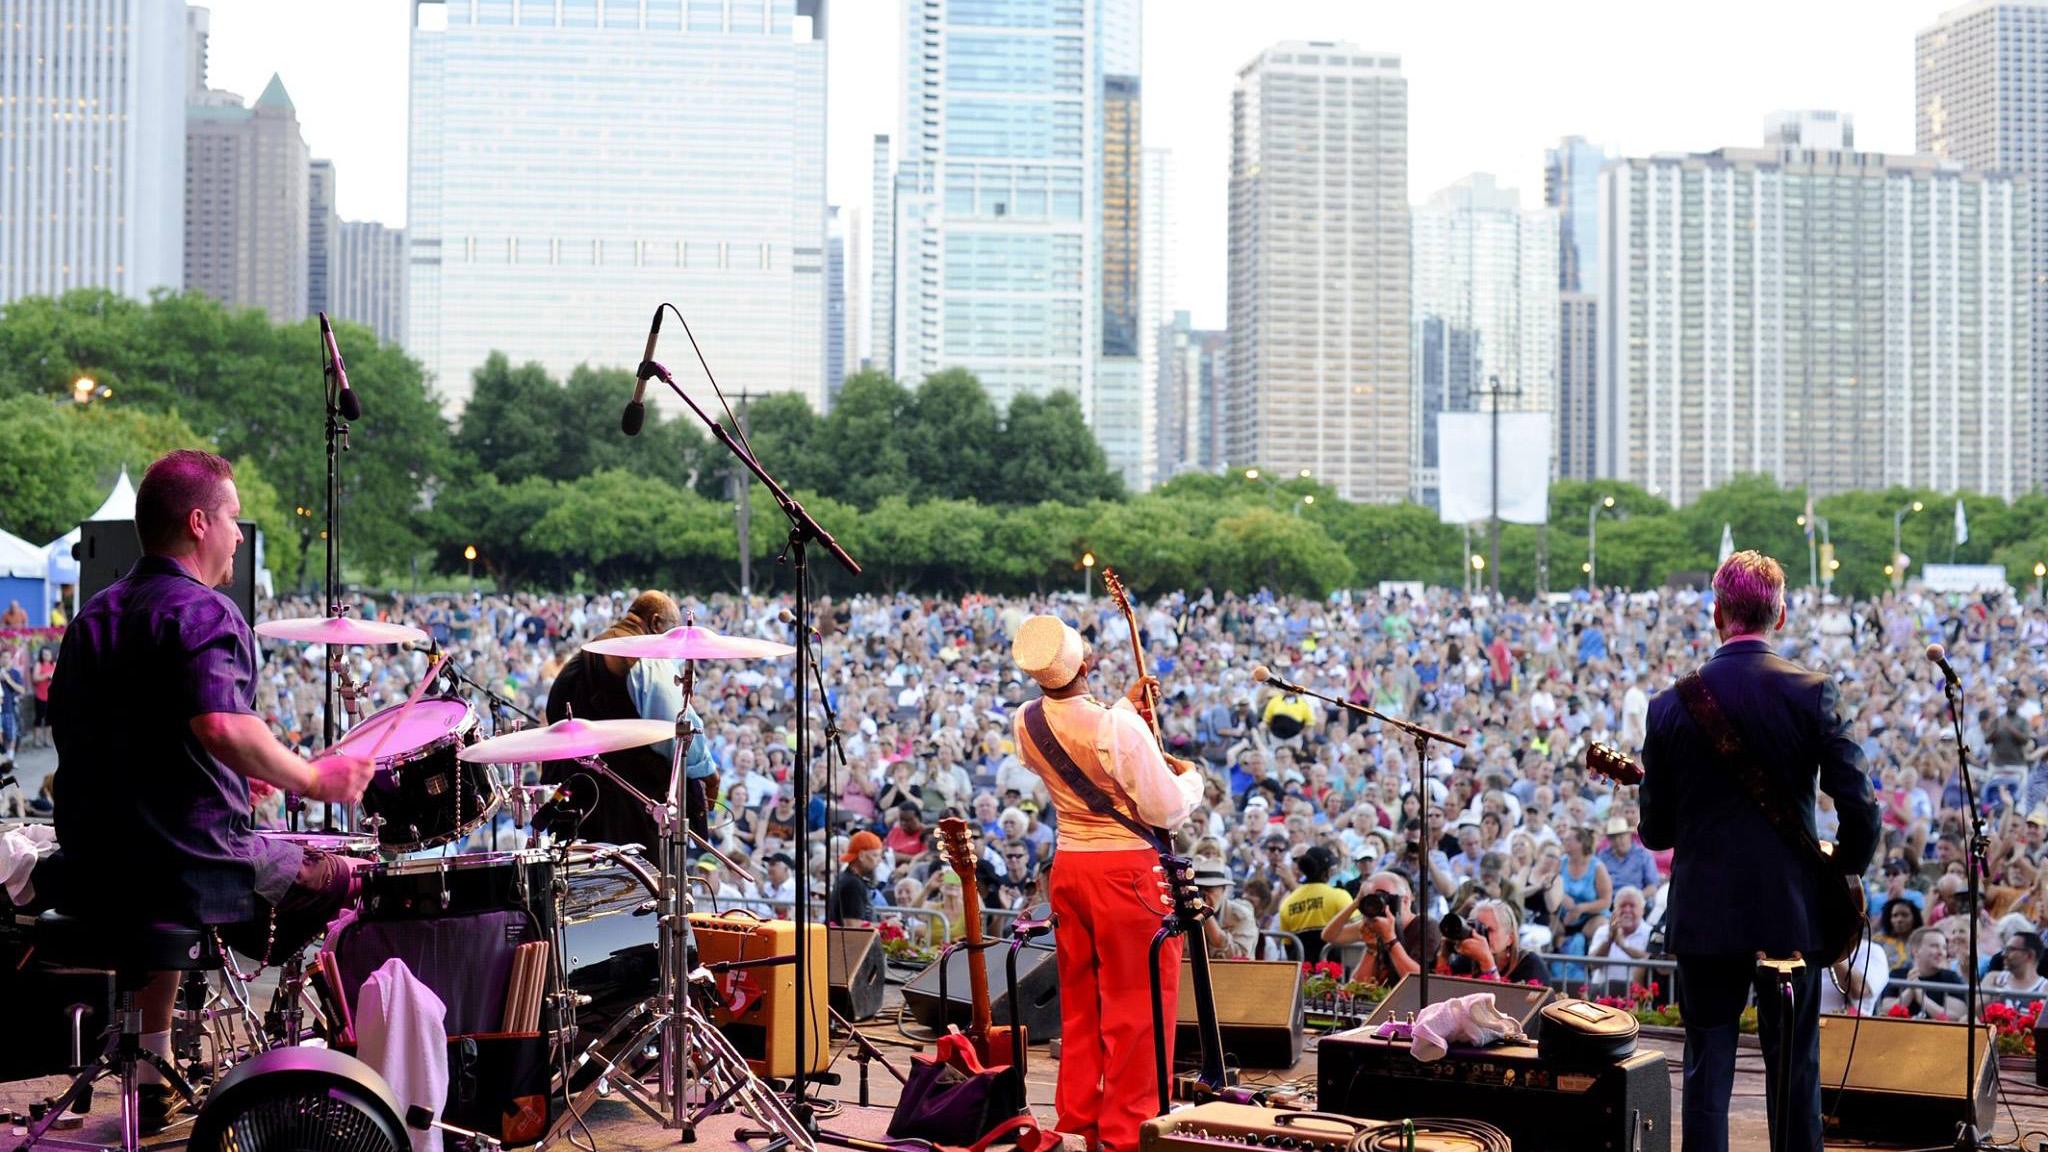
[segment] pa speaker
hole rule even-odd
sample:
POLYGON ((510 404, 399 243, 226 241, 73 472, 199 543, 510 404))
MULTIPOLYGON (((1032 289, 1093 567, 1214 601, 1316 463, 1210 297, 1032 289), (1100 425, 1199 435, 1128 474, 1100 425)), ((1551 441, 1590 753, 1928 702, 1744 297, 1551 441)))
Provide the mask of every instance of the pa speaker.
POLYGON ((1977 1063, 1965 1079, 1967 1033, 1962 1023, 1822 1014, 1819 1019, 1821 1092, 1828 1137, 1867 1139, 1896 1144, 1948 1144, 1966 1118, 1983 1130, 1993 1122, 1998 1073, 1992 1029, 1979 1024, 1975 1053, 1977 1063))
MULTIPOLYGON (((79 566, 78 599, 81 604, 129 572, 143 553, 133 520, 95 520, 82 523, 80 540, 72 549, 79 566)), ((218 589, 240 608, 246 623, 256 623, 256 571, 262 546, 261 533, 252 520, 240 520, 239 525, 245 540, 235 551, 232 582, 218 589)))
MULTIPOLYGON (((1476 993, 1491 993, 1500 1012, 1517 1023, 1526 1035, 1533 1038, 1539 1035, 1541 1027, 1540 1009, 1555 995, 1550 988, 1469 978, 1431 975, 1428 980, 1429 1004, 1439 1003, 1476 993)), ((1368 1018, 1366 1028, 1372 1029, 1387 1021, 1411 1017, 1425 1006, 1419 1002, 1420 981, 1415 975, 1402 978, 1368 1018)))
POLYGON ((831 1007, 849 1022, 870 1020, 879 1013, 883 999, 885 958, 877 930, 871 928, 828 926, 827 955, 831 1007))
MULTIPOLYGON (((1213 960, 1210 966, 1212 991, 1226 1062, 1230 1066, 1258 1069, 1286 1069, 1294 1067, 1302 1055, 1304 1006, 1301 985, 1302 966, 1296 961, 1213 960)), ((1197 1017, 1192 964, 1182 963, 1177 1008, 1176 1053, 1184 1055, 1198 1054, 1197 1017)))
MULTIPOLYGON (((967 951, 963 948, 925 969, 903 988, 904 1002, 913 1018, 930 1031, 941 1031, 948 1023, 966 1027, 971 1023, 971 997, 967 951), (945 999, 940 999, 940 969, 945 971, 945 999)), ((1059 1037, 1061 1023, 1057 968, 1050 936, 1017 950, 1017 1022, 1026 1028, 1032 1042, 1059 1037)), ((992 1024, 1008 1026, 1011 1022, 1010 999, 1006 968, 1009 946, 1004 944, 985 950, 992 1024)))

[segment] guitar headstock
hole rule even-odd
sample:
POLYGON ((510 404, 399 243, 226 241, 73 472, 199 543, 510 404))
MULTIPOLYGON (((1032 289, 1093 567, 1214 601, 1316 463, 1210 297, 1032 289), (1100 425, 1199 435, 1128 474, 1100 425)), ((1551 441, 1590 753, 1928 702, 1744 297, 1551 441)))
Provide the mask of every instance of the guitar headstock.
POLYGON ((1132 610, 1126 585, 1112 568, 1104 567, 1102 576, 1105 591, 1120 610, 1128 615, 1132 610))
POLYGON ((1213 916, 1215 911, 1202 896, 1194 878, 1194 864, 1190 858, 1162 853, 1160 868, 1160 883, 1163 894, 1172 906, 1175 917, 1185 925, 1196 924, 1213 916))
POLYGON ((1618 784, 1631 786, 1640 784, 1644 778, 1644 770, 1641 764, 1617 747, 1604 743, 1592 743, 1587 746, 1584 755, 1584 765, 1589 772, 1606 778, 1618 784))
POLYGON ((964 885, 973 884, 977 875, 973 831, 968 821, 959 817, 946 817, 939 821, 938 836, 942 851, 964 885))

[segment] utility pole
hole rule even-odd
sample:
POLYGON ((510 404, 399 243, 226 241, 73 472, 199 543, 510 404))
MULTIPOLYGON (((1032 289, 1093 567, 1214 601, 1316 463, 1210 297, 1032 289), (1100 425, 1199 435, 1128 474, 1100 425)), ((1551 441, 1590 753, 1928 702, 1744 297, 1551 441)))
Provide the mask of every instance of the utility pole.
POLYGON ((1504 390, 1497 375, 1490 375, 1488 387, 1492 402, 1491 425, 1491 512, 1489 558, 1491 593, 1494 600, 1499 601, 1500 562, 1499 558, 1500 512, 1500 425, 1501 403, 1504 398, 1519 397, 1523 392, 1519 386, 1511 390, 1504 390))
MULTIPOLYGON (((751 475, 735 458, 727 467, 729 490, 734 501, 738 545, 741 594, 743 598, 751 595, 750 500, 751 475)), ((747 405, 750 394, 743 390, 739 397, 739 406, 736 418, 743 437, 746 432, 747 405)))

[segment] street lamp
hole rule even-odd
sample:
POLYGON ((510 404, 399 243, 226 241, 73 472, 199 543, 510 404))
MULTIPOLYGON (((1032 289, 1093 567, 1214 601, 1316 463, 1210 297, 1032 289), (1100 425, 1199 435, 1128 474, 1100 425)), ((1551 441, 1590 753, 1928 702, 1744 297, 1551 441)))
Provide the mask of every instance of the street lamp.
POLYGON ((1596 582, 1595 577, 1597 565, 1596 544, 1596 522, 1598 513, 1603 509, 1612 509, 1615 505, 1615 500, 1610 494, 1595 502, 1589 507, 1588 522, 1588 537, 1589 557, 1583 569, 1587 577, 1587 588, 1589 596, 1595 593, 1596 582))
POLYGON ((1910 513, 1917 513, 1924 510, 1924 503, 1919 500, 1914 500, 1909 505, 1903 506, 1894 512, 1894 537, 1893 564, 1886 565, 1886 575, 1893 576, 1895 564, 1898 577, 1903 578, 1901 529, 1903 517, 1910 513))
POLYGON ((468 574, 472 593, 475 593, 474 562, 478 554, 474 544, 465 547, 464 554, 465 559, 468 563, 468 574))
POLYGON ((102 386, 89 376, 80 376, 74 382, 72 388, 72 398, 75 404, 85 405, 96 399, 111 398, 112 392, 110 387, 102 386))
POLYGON ((2048 577, 2048 563, 2037 561, 2033 567, 2033 572, 2036 577, 2036 589, 2035 598, 2038 603, 2042 598, 2044 577, 2048 577))
POLYGON ((1084 570, 1084 599, 1092 600, 1092 571, 1096 563, 1096 558, 1092 551, 1086 551, 1081 558, 1081 564, 1084 570))

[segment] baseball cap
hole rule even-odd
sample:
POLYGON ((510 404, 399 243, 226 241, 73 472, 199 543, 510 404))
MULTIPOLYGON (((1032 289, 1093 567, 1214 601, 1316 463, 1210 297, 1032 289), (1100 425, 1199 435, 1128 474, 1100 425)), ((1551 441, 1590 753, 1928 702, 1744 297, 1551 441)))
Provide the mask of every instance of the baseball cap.
POLYGON ((852 862, 864 851, 882 849, 884 845, 880 838, 872 831, 862 830, 854 834, 849 840, 847 849, 842 856, 842 862, 852 862))

